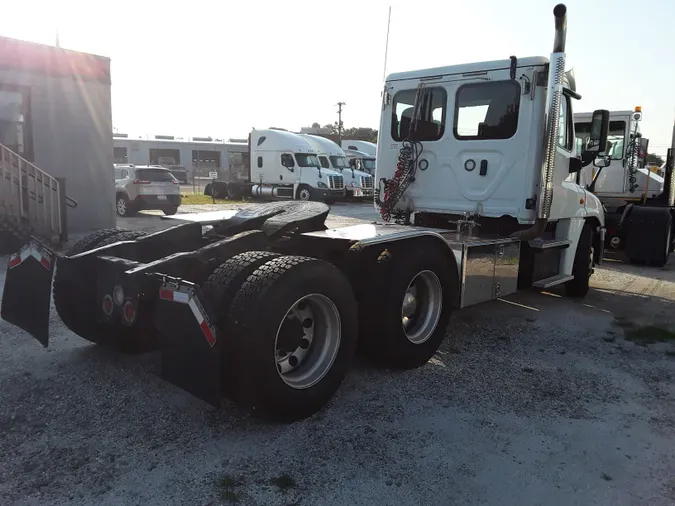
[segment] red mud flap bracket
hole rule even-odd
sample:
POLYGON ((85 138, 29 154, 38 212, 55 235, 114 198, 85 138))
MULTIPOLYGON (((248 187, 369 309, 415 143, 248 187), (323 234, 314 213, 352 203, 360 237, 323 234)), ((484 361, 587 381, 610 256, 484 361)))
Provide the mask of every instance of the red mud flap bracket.
POLYGON ((48 347, 49 331, 49 322, 52 278, 57 255, 36 238, 32 239, 16 253, 11 256, 8 263, 0 313, 2 319, 21 328, 33 336, 44 346, 48 347))
POLYGON ((201 291, 197 285, 178 279, 161 276, 162 280, 159 290, 159 296, 156 308, 156 327, 159 332, 163 379, 181 388, 212 405, 219 407, 221 397, 220 364, 221 344, 211 317, 203 302, 201 291))

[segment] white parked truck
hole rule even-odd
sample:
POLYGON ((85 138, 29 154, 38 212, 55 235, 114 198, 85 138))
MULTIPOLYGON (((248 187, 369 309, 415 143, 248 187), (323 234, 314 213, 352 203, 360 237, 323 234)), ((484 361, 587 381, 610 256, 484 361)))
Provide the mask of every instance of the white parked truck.
POLYGON ((331 169, 338 171, 343 175, 347 198, 353 198, 372 197, 374 189, 373 177, 370 173, 359 170, 350 163, 343 150, 333 141, 324 137, 307 134, 301 134, 307 141, 312 146, 319 152, 318 157, 322 168, 331 169))
POLYGON ((377 144, 366 141, 356 140, 341 140, 341 146, 343 150, 359 151, 360 152, 370 156, 375 157, 377 153, 377 144))
POLYGON ((319 151, 312 146, 304 136, 287 131, 274 129, 252 130, 249 136, 249 155, 248 178, 244 181, 217 181, 207 186, 206 193, 237 199, 242 197, 265 198, 276 198, 307 201, 311 200, 329 202, 344 198, 346 193, 343 175, 337 170, 322 168, 318 158, 319 151))
MULTIPOLYGON (((657 266, 665 265, 675 245, 675 215, 674 204, 675 196, 672 177, 672 150, 665 166, 663 177, 651 171, 646 164, 649 140, 640 133, 641 107, 637 107, 633 110, 609 111, 608 141, 606 150, 594 158, 592 167, 584 169, 580 179, 601 201, 605 209, 607 224, 606 242, 613 248, 623 250, 628 260, 634 263, 645 263, 657 266)), ((577 149, 580 154, 587 144, 592 128, 592 113, 579 113, 574 115, 577 149)))
POLYGON ((355 169, 364 171, 372 175, 375 175, 376 169, 376 159, 375 155, 370 155, 364 152, 347 149, 344 149, 345 155, 347 156, 350 167, 354 167, 355 169))
MULTIPOLYGON (((566 7, 560 4, 554 8, 556 32, 552 57, 519 58, 398 73, 386 79, 377 155, 378 207, 384 222, 327 229, 328 205, 315 202, 280 202, 257 205, 243 210, 167 217, 183 224, 149 235, 115 229, 96 232, 62 256, 33 239, 10 258, 2 302, 2 318, 24 329, 47 346, 52 276, 54 305, 65 325, 91 342, 132 350, 158 349, 162 358, 161 377, 216 406, 224 395, 257 416, 293 421, 313 414, 331 399, 345 377, 358 343, 370 358, 391 368, 408 369, 424 365, 437 351, 446 334, 451 311, 509 295, 520 288, 564 285, 569 295, 585 296, 604 236, 604 213, 598 198, 574 181, 583 164, 575 155, 571 99, 579 97, 564 74, 566 7)), ((585 160, 605 149, 608 112, 596 111, 585 160)), ((262 137, 252 135, 254 148, 262 137)), ((280 158, 275 147, 270 159, 280 158)))

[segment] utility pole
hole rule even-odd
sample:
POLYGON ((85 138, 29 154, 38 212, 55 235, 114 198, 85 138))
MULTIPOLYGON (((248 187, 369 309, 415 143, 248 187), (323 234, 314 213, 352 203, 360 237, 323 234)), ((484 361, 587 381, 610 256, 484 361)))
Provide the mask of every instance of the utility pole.
POLYGON ((341 145, 342 137, 343 124, 342 119, 342 107, 347 104, 344 102, 339 102, 336 104, 338 107, 338 133, 339 145, 341 145))

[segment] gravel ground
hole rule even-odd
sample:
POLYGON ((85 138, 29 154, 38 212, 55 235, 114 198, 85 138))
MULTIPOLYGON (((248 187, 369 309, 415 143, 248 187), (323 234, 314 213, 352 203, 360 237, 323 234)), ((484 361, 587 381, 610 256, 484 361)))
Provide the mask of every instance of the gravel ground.
MULTIPOLYGON (((636 343, 624 337, 648 324, 674 328, 675 260, 663 269, 638 268, 610 260, 594 275, 592 292, 582 303, 553 294, 524 292, 455 313, 440 353, 428 365, 408 373, 380 370, 358 359, 339 393, 326 409, 310 419, 287 426, 253 421, 228 404, 218 412, 160 379, 157 354, 125 357, 89 344, 68 331, 53 313, 51 347, 47 350, 10 325, 0 321, 0 493, 2 504, 183 504, 328 505, 487 504, 510 505, 672 505, 675 501, 675 342, 636 343)), ((369 205, 335 205, 328 220, 331 227, 377 218, 369 205)), ((121 227, 154 230, 171 224, 154 215, 122 220, 121 227)), ((4 284, 6 257, 0 259, 0 284, 4 284)), ((196 206, 182 211, 207 210, 210 206, 196 206)))

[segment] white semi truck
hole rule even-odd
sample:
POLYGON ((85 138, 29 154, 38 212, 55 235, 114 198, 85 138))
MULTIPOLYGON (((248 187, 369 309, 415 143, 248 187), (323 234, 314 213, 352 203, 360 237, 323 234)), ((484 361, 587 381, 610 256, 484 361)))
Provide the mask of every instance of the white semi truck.
POLYGON ((324 137, 307 134, 301 134, 307 141, 312 146, 319 152, 318 157, 322 168, 331 169, 338 171, 343 175, 347 198, 355 198, 372 197, 374 190, 374 179, 371 173, 362 171, 355 168, 354 164, 350 164, 343 150, 333 141, 324 137))
MULTIPOLYGON (((612 248, 623 250, 630 262, 662 266, 667 262, 675 244, 674 190, 672 176, 672 163, 666 163, 664 178, 648 169, 646 161, 649 142, 639 130, 643 112, 639 106, 632 110, 610 111, 607 149, 593 160, 593 166, 583 170, 580 180, 599 198, 605 209, 607 224, 607 242, 612 248)), ((583 151, 591 134, 592 113, 579 113, 574 115, 576 141, 578 153, 583 151)))
POLYGON ((351 140, 347 139, 341 141, 341 146, 343 150, 358 151, 370 156, 375 157, 377 153, 377 144, 366 141, 356 140, 351 140))
MULTIPOLYGON (((35 239, 10 258, 2 302, 1 316, 48 345, 52 282, 55 309, 68 327, 88 341, 129 350, 159 349, 162 378, 217 406, 224 395, 257 416, 291 421, 312 415, 331 399, 345 377, 358 343, 371 359, 392 368, 413 369, 430 361, 446 335, 450 312, 514 293, 518 288, 564 286, 569 295, 584 297, 604 240, 605 213, 597 197, 575 182, 583 161, 575 156, 572 99, 580 97, 565 75, 566 6, 555 6, 554 52, 548 57, 528 57, 459 65, 392 74, 386 78, 378 143, 376 204, 383 222, 327 229, 328 205, 315 202, 275 202, 234 211, 168 217, 182 224, 150 235, 116 229, 96 232, 62 256, 35 239)), ((590 141, 581 157, 589 161, 605 149, 609 112, 597 110, 593 115, 590 141)), ((283 168, 319 169, 296 160, 282 164, 283 168)), ((262 147, 264 135, 254 134, 251 146, 262 147)), ((299 148, 288 156, 316 156, 299 148)), ((269 159, 252 149, 252 161, 262 155, 262 169, 269 159)), ((269 158, 276 162, 281 153, 274 147, 269 158)))
POLYGON ((249 151, 248 177, 243 181, 215 181, 207 186, 205 193, 233 199, 248 197, 268 199, 273 198, 307 201, 319 201, 330 202, 344 198, 346 194, 344 178, 340 171, 322 167, 318 157, 319 151, 315 148, 301 135, 282 130, 272 129, 252 130, 249 137, 248 147, 249 151))

